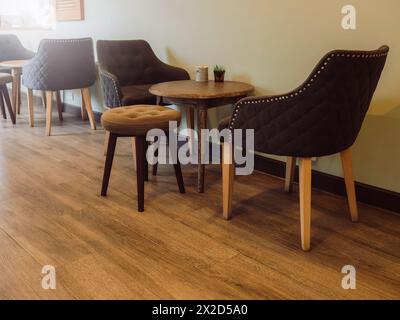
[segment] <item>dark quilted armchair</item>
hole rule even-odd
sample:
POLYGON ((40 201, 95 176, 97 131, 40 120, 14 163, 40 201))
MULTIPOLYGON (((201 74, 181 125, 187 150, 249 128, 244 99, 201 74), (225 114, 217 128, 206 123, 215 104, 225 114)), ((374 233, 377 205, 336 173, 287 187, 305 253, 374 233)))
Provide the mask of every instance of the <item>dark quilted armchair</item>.
POLYGON ((185 70, 168 65, 159 60, 148 43, 143 40, 131 40, 127 41, 97 41, 97 50, 100 67, 100 75, 106 106, 110 108, 140 104, 156 104, 156 97, 149 93, 149 88, 154 84, 163 82, 190 79, 189 75, 185 70))
MULTIPOLYGON (((302 247, 306 251, 310 249, 311 235, 311 188, 312 158, 326 156, 340 153, 342 161, 351 215, 353 222, 358 221, 358 212, 352 166, 351 148, 356 141, 384 68, 389 49, 386 45, 375 51, 334 51, 326 55, 316 67, 305 83, 295 90, 283 95, 252 98, 245 98, 236 104, 232 117, 225 123, 231 130, 238 129, 255 129, 255 150, 264 153, 289 157, 287 175, 287 190, 291 190, 297 158, 300 158, 300 196, 302 247)), ((233 187, 233 165, 224 165, 224 215, 228 220, 231 215, 231 204, 233 187)), ((224 154, 230 155, 229 144, 224 143, 224 154)))
MULTIPOLYGON (((12 34, 4 34, 0 36, 0 61, 19 60, 28 60, 32 58, 36 54, 24 48, 17 36, 12 34)), ((10 70, 5 68, 0 68, 0 72, 5 72, 10 73, 10 70)))
MULTIPOLYGON (((42 41, 37 54, 23 69, 23 83, 28 89, 28 102, 31 126, 33 126, 33 107, 32 90, 37 90, 46 91, 47 100, 46 119, 46 134, 51 135, 51 129, 52 99, 55 92, 62 90, 70 90, 81 89, 83 105, 82 108, 87 110, 92 130, 96 130, 96 125, 92 109, 90 90, 89 88, 95 83, 97 77, 94 56, 93 42, 91 38, 84 38, 82 39, 47 39, 42 41)), ((60 110, 60 104, 57 103, 60 121, 62 121, 62 110, 60 110)))

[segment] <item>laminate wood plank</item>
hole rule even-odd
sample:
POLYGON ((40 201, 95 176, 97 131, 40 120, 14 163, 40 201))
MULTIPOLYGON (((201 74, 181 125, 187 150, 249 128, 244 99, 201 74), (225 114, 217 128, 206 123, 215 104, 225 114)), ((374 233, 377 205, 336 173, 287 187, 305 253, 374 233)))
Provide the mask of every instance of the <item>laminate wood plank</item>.
POLYGON ((0 147, 0 267, 0 298, 63 299, 263 299, 271 298, 312 299, 399 299, 400 233, 400 216, 388 212, 360 204, 360 223, 354 225, 348 218, 347 199, 313 190, 313 250, 306 254, 299 248, 300 230, 298 187, 290 194, 284 192, 284 180, 257 173, 249 177, 238 177, 235 183, 235 196, 234 219, 228 222, 221 217, 221 175, 219 166, 210 166, 208 183, 209 189, 206 195, 197 193, 197 168, 193 166, 182 167, 187 194, 178 193, 173 166, 161 165, 157 177, 153 177, 146 185, 146 213, 138 214, 136 208, 136 181, 131 152, 130 139, 121 139, 116 150, 114 170, 107 199, 100 197, 101 182, 104 165, 103 146, 104 132, 87 131, 80 120, 64 113, 64 126, 57 129, 57 135, 48 140, 43 137, 44 110, 36 110, 37 127, 30 129, 28 114, 22 113, 17 128, 8 121, 0 121, 1 140, 0 147), (56 265, 59 290, 45 293, 37 284, 41 274, 36 271, 48 263, 56 265), (357 268, 357 290, 346 291, 341 288, 341 268, 349 263, 357 268))

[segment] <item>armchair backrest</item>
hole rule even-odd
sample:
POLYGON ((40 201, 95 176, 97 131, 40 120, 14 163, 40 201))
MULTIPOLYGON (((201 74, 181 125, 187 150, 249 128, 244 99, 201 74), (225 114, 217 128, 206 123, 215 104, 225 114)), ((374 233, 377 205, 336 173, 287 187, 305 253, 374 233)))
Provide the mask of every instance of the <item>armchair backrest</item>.
POLYGON ((94 55, 93 40, 89 38, 81 39, 46 39, 41 41, 38 52, 28 65, 24 66, 23 77, 24 85, 31 89, 52 91, 78 89, 90 87, 95 83, 97 75, 94 55))
POLYGON ((121 86, 148 84, 154 84, 163 81, 162 75, 158 70, 163 63, 158 59, 148 42, 141 40, 134 40, 114 41, 102 40, 97 42, 97 50, 99 66, 117 77, 121 86))
POLYGON ((22 60, 31 59, 34 55, 34 53, 29 51, 25 49, 16 35, 12 34, 2 34, 0 37, 0 61, 17 60, 22 60))
POLYGON ((231 129, 254 127, 256 136, 255 146, 257 151, 284 156, 310 157, 334 154, 346 150, 354 144, 360 131, 385 65, 389 49, 386 45, 374 51, 349 51, 339 50, 328 53, 319 63, 306 81, 297 89, 287 94, 278 96, 244 99, 236 105, 231 124, 231 129))

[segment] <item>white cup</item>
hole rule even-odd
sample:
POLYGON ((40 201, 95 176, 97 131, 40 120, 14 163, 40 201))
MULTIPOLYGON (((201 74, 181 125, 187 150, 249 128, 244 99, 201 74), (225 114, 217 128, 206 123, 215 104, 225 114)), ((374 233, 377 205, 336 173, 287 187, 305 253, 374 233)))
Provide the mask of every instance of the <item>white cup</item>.
POLYGON ((196 74, 195 79, 198 82, 207 82, 209 79, 209 70, 208 66, 198 66, 196 67, 195 76, 196 74))

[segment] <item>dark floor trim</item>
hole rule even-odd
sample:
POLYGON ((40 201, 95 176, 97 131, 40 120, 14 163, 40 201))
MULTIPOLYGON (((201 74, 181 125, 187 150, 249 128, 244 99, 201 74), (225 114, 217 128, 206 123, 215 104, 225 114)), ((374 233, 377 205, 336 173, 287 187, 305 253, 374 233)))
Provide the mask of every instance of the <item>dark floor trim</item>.
MULTIPOLYGON (((81 117, 81 108, 71 104, 65 103, 63 104, 64 108, 64 112, 71 114, 78 117, 81 117)), ((100 123, 101 121, 102 112, 97 111, 93 110, 93 112, 96 122, 100 123)))
MULTIPOLYGON (((385 209, 398 213, 400 213, 400 193, 398 193, 357 182, 356 185, 356 189, 358 201, 366 204, 385 209)), ((325 191, 342 196, 346 196, 346 191, 344 181, 344 179, 339 177, 317 171, 313 171, 313 187, 325 191)), ((262 172, 279 177, 284 178, 286 169, 286 163, 284 162, 256 155, 255 162, 255 169, 262 172)), ((298 182, 299 172, 298 167, 296 170, 296 182, 298 182)))

